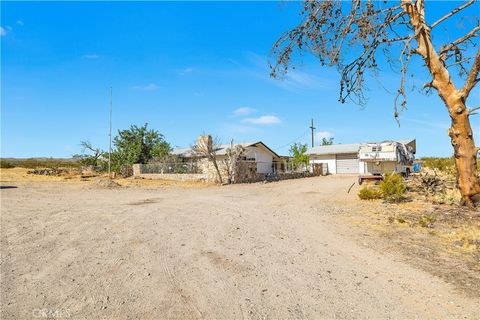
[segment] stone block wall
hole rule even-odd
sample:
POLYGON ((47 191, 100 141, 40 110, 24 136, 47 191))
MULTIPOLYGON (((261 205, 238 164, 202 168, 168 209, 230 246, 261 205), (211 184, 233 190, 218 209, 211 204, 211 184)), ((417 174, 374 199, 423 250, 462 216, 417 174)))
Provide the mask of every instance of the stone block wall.
POLYGON ((207 181, 206 176, 203 174, 193 174, 183 173, 173 174, 169 173, 159 174, 145 173, 147 174, 140 174, 139 178, 150 179, 161 179, 165 180, 184 181, 207 181))
MULTIPOLYGON (((217 173, 212 162, 205 159, 199 159, 198 166, 202 173, 196 173, 192 174, 186 173, 178 173, 174 174, 170 173, 141 173, 142 167, 139 163, 133 165, 133 173, 134 177, 149 179, 161 179, 183 181, 198 181, 217 182, 217 173)), ((301 178, 311 176, 313 176, 313 173, 307 172, 296 172, 272 174, 267 174, 257 173, 257 163, 254 161, 238 161, 232 183, 251 183, 265 181, 274 181, 301 178)), ((228 183, 228 175, 227 164, 225 160, 220 158, 217 162, 223 182, 228 183)))

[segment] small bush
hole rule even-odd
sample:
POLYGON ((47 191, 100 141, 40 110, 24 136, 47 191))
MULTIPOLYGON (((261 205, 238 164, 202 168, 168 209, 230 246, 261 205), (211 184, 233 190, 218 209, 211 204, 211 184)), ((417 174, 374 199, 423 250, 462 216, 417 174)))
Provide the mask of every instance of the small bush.
POLYGON ((427 167, 425 168, 435 169, 444 172, 448 172, 452 171, 452 167, 454 170, 455 164, 455 162, 453 157, 448 158, 426 157, 421 159, 422 161, 422 166, 427 167))
POLYGON ((0 163, 0 168, 4 169, 13 168, 15 167, 15 165, 7 161, 3 160, 1 160, 0 163))
POLYGON ((435 221, 434 217, 433 216, 425 215, 424 216, 423 215, 419 221, 420 226, 426 228, 432 228, 435 221))
POLYGON ((382 198, 382 194, 380 190, 375 189, 366 187, 361 188, 358 195, 361 200, 371 200, 380 199, 382 198))
POLYGON ((408 222, 402 217, 397 217, 397 221, 400 223, 403 223, 401 224, 408 222))
POLYGON ((390 174, 385 176, 384 180, 380 184, 380 189, 384 199, 389 202, 399 202, 404 199, 404 195, 406 191, 406 186, 404 180, 402 176, 398 174, 390 174))
POLYGON ((81 167, 81 163, 75 159, 66 159, 44 158, 34 158, 20 159, 11 158, 7 159, 1 159, 2 168, 20 167, 29 169, 44 168, 77 168, 81 167))
POLYGON ((435 204, 446 204, 451 205, 460 203, 461 197, 461 195, 458 189, 455 189, 451 190, 447 189, 440 192, 438 192, 433 195, 432 202, 435 204))

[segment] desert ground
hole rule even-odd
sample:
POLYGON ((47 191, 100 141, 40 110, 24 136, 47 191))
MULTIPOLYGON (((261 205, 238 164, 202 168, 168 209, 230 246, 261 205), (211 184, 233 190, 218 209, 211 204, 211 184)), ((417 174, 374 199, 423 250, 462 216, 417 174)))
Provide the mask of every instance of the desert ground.
MULTIPOLYGON (((89 181, 3 179, 1 185, 1 319, 47 318, 102 319, 307 319, 366 318, 480 319, 480 295, 477 290, 480 277, 477 248, 458 248, 451 259, 442 258, 447 250, 421 255, 412 243, 425 243, 430 235, 420 230, 415 241, 407 241, 404 224, 392 223, 397 233, 387 233, 383 215, 365 214, 377 210, 388 211, 390 207, 379 202, 362 202, 357 199, 358 186, 347 192, 356 177, 317 177, 277 182, 222 186, 208 186, 120 181, 121 187, 102 187, 89 181), (463 249, 467 258, 456 256, 463 249)), ((435 240, 439 248, 446 243, 435 240)))

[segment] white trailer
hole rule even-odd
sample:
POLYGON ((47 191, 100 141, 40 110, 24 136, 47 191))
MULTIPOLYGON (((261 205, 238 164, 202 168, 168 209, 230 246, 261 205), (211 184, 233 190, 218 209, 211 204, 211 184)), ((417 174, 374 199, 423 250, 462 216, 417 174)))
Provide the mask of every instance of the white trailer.
POLYGON ((416 145, 416 140, 410 140, 408 141, 385 141, 377 143, 366 143, 361 145, 359 151, 359 160, 364 162, 366 174, 359 177, 359 183, 361 184, 363 180, 372 179, 381 179, 385 174, 394 173, 399 173, 407 177, 413 170, 413 163, 415 159, 416 145))

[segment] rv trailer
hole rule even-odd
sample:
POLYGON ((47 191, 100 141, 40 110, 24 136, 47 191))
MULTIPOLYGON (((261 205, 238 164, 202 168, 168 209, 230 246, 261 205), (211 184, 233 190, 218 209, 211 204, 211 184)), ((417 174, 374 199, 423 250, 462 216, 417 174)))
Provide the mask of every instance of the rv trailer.
POLYGON ((416 145, 416 141, 414 140, 401 142, 397 141, 385 141, 377 143, 366 143, 361 145, 359 149, 359 160, 363 162, 365 166, 365 175, 360 175, 359 180, 360 185, 365 180, 373 179, 376 180, 381 180, 385 174, 394 173, 399 173, 407 177, 413 170, 413 164, 415 159, 416 145))

